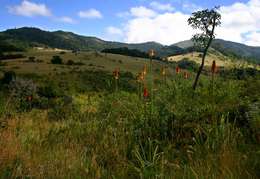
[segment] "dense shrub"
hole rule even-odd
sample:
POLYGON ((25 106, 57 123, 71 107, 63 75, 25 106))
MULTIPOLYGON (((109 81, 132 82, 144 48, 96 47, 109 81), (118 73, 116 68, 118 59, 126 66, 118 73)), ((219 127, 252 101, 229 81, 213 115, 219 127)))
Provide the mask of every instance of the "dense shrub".
POLYGON ((21 79, 22 78, 17 78, 17 79, 11 82, 8 87, 12 98, 14 99, 14 104, 17 104, 17 108, 19 111, 23 111, 30 110, 33 106, 34 99, 37 98, 37 87, 35 83, 31 80, 21 79))
POLYGON ((61 57, 59 56, 53 56, 51 60, 51 63, 54 64, 63 64, 63 61, 61 57))
POLYGON ((50 99, 50 98, 54 98, 59 97, 64 95, 64 93, 62 89, 60 88, 56 82, 49 80, 51 81, 46 81, 46 83, 42 86, 39 87, 38 92, 39 96, 44 97, 50 99))
POLYGON ((193 71, 197 71, 198 67, 199 67, 197 63, 188 59, 189 58, 183 58, 183 59, 177 62, 177 63, 180 68, 189 70, 193 71))
POLYGON ((74 65, 74 61, 72 60, 68 60, 66 64, 69 65, 74 65))
POLYGON ((8 84, 16 79, 16 75, 14 71, 8 71, 4 73, 4 78, 3 76, 2 83, 4 84, 8 84))
POLYGON ((78 112, 78 108, 73 104, 72 97, 65 96, 61 98, 59 98, 54 100, 54 103, 52 107, 48 112, 48 117, 50 120, 57 121, 62 120, 69 119, 73 117, 74 117, 79 114, 78 112))
POLYGON ((28 56, 28 62, 35 62, 35 58, 36 59, 34 56, 30 56, 29 58, 28 56))
POLYGON ((22 54, 4 54, 6 55, 2 55, 0 59, 1 60, 15 59, 22 58, 23 58, 27 57, 22 54))
POLYGON ((75 62, 72 60, 68 60, 66 64, 67 65, 80 65, 78 66, 83 65, 85 64, 81 62, 75 62))

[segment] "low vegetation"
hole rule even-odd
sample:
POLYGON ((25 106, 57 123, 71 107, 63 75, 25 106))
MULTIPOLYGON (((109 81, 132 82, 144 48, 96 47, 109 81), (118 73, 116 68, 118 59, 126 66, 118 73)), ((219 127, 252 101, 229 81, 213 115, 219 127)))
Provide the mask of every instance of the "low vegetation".
MULTIPOLYGON (((0 178, 30 177, 35 178, 184 178, 260 178, 260 162, 260 126, 259 101, 260 75, 258 69, 248 68, 236 68, 225 67, 214 71, 214 78, 210 67, 206 67, 203 72, 196 91, 192 91, 192 85, 198 65, 185 59, 178 62, 168 63, 153 61, 153 71, 150 71, 148 60, 114 55, 110 54, 80 53, 77 56, 68 52, 59 57, 55 57, 55 64, 64 63, 68 65, 58 65, 49 64, 52 57, 58 54, 48 52, 44 58, 34 51, 27 55, 44 61, 38 64, 39 69, 33 73, 28 69, 21 72, 20 69, 8 70, 13 63, 20 65, 12 61, 1 67, 0 104, 0 147, 0 169, 0 178), (47 64, 51 70, 55 66, 56 70, 43 73, 47 64), (77 61, 87 64, 82 66, 74 66, 77 61), (101 64, 106 67, 100 69, 101 64)), ((27 62, 25 65, 34 65, 27 62)))

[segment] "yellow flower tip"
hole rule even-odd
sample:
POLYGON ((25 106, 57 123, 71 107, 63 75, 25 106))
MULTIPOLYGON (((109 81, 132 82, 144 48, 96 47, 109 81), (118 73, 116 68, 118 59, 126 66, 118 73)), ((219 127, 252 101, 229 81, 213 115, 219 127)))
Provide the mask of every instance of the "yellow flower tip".
POLYGON ((150 57, 154 57, 155 55, 155 51, 156 50, 153 49, 149 50, 149 55, 150 57))
POLYGON ((164 77, 166 74, 166 70, 164 66, 161 70, 161 73, 164 77))

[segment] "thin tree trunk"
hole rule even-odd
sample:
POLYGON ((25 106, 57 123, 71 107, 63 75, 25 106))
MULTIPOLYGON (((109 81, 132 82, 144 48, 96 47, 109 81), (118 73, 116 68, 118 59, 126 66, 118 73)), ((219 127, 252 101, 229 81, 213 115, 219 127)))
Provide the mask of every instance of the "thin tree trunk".
POLYGON ((199 70, 197 74, 193 85, 193 89, 196 90, 197 85, 199 78, 204 66, 206 55, 209 47, 212 40, 213 39, 211 39, 207 46, 207 47, 204 51, 203 53, 202 62, 200 66, 199 70))
POLYGON ((214 33, 216 21, 216 15, 214 18, 213 27, 211 32, 209 41, 204 51, 203 52, 202 62, 200 66, 199 70, 196 76, 193 86, 193 90, 195 91, 197 86, 198 81, 204 66, 205 60, 207 53, 208 50, 211 44, 214 37, 214 33))

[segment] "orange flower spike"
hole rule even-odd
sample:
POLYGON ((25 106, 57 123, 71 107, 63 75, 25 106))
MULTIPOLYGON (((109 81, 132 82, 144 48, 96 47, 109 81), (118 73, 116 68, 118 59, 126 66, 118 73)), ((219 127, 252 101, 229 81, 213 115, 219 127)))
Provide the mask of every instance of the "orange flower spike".
POLYGON ((119 69, 115 69, 113 72, 113 75, 116 80, 120 79, 119 78, 119 69))
POLYGON ((215 59, 212 63, 211 71, 213 74, 217 72, 217 66, 215 61, 215 59))
POLYGON ((147 73, 147 67, 148 66, 144 65, 143 70, 143 75, 145 76, 147 73))
POLYGON ((144 98, 148 98, 149 96, 149 94, 147 88, 145 87, 143 92, 143 96, 144 98))
POLYGON ((184 72, 184 78, 187 79, 188 79, 189 75, 188 72, 184 72))
POLYGON ((139 73, 138 73, 137 77, 137 81, 141 83, 142 82, 144 81, 144 74, 145 73, 141 72, 139 73))
POLYGON ((155 50, 153 49, 152 48, 149 52, 149 57, 154 57, 155 55, 155 50))
POLYGON ((28 96, 27 99, 27 101, 30 101, 28 102, 32 101, 32 96, 28 96))
POLYGON ((176 69, 176 73, 178 74, 182 71, 181 70, 177 65, 176 69))

